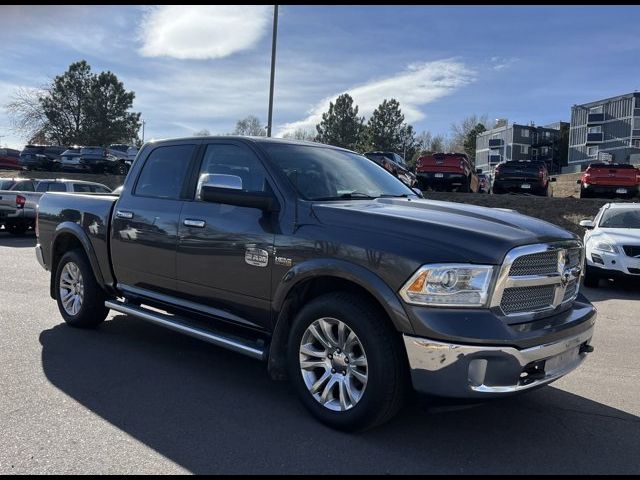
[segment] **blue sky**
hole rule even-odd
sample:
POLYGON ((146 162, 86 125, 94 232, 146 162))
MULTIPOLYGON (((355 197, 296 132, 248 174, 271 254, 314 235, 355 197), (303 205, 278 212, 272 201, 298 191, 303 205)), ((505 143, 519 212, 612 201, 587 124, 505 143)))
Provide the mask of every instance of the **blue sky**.
MULTIPOLYGON (((471 114, 541 124, 570 119, 570 106, 640 89, 640 8, 636 6, 595 7, 591 6, 488 7, 450 6, 280 6, 274 122, 276 136, 297 128, 312 130, 321 113, 339 93, 351 92, 366 118, 384 98, 397 97, 409 122, 419 131, 448 134, 451 124, 471 114)), ((146 121, 145 139, 188 135, 205 128, 214 133, 230 133, 237 120, 253 113, 266 123, 269 77, 272 6, 211 6, 151 7, 117 6, 16 7, 0 6, 0 105, 5 105, 17 87, 37 88, 65 70, 71 62, 85 58, 95 71, 112 70, 124 83, 126 88, 137 92, 134 107, 146 121)), ((5 110, 0 108, 0 143, 20 148, 25 142, 12 131, 5 110)))

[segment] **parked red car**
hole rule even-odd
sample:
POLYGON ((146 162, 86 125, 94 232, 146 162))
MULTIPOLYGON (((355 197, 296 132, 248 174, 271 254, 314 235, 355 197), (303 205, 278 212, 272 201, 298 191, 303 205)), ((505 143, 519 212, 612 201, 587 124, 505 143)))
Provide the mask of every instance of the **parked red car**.
POLYGON ((0 168, 6 169, 19 170, 23 170, 19 163, 20 151, 12 149, 6 148, 0 148, 0 168))
POLYGON ((601 197, 632 197, 639 194, 640 176, 640 169, 628 164, 608 163, 593 163, 588 166, 577 183, 581 185, 580 192, 580 198, 601 197))
POLYGON ((422 156, 417 160, 416 167, 416 173, 420 190, 440 190, 449 191, 472 192, 477 193, 479 189, 479 180, 476 172, 466 154, 462 153, 438 153, 431 155, 426 155, 422 156))

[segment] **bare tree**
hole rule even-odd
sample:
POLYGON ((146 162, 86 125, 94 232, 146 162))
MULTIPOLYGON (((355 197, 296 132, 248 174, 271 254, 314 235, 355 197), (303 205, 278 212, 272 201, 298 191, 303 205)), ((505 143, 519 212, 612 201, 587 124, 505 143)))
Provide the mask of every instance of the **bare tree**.
POLYGON ((430 131, 423 131, 414 137, 419 151, 428 151, 430 148, 433 136, 430 131))
POLYGON ((303 129, 299 128, 292 132, 288 132, 283 135, 283 138, 299 140, 311 141, 315 141, 316 135, 313 131, 303 129))
POLYGON ((206 129, 202 129, 193 133, 193 136, 210 136, 211 134, 209 130, 205 128, 206 129))
POLYGON ((266 132, 265 128, 257 117, 252 115, 250 115, 245 118, 237 121, 235 129, 231 135, 254 136, 266 136, 266 132))
POLYGON ((486 114, 479 116, 474 114, 465 118, 459 123, 453 123, 451 126, 451 136, 450 151, 460 152, 464 152, 465 148, 465 141, 471 132, 476 128, 479 123, 485 126, 489 125, 488 117, 486 114))
POLYGON ((5 105, 5 109, 10 119, 11 125, 11 129, 20 137, 30 142, 33 140, 44 137, 44 133, 48 126, 47 118, 42 107, 41 100, 50 94, 47 88, 31 88, 19 87, 14 93, 10 102, 5 105))

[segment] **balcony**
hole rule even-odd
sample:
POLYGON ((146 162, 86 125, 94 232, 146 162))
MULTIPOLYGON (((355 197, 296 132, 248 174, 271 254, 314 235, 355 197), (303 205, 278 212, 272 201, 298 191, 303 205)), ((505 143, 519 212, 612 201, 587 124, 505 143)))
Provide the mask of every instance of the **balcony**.
POLYGON ((589 113, 588 115, 587 124, 596 124, 601 123, 605 121, 604 114, 605 113, 589 113))
POLYGON ((504 144, 504 140, 502 139, 489 139, 489 143, 488 144, 489 148, 498 148, 503 146, 504 144))
POLYGON ((502 155, 489 155, 488 160, 488 161, 490 165, 494 165, 500 163, 503 159, 502 155))
POLYGON ((604 134, 602 133, 587 133, 587 137, 586 142, 588 144, 600 143, 603 142, 604 138, 604 134))

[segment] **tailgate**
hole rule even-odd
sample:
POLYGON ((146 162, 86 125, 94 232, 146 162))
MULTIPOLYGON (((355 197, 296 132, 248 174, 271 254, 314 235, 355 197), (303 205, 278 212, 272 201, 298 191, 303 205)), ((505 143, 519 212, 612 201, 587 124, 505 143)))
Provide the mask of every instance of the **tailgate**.
POLYGON ((421 161, 417 168, 417 173, 453 173, 464 174, 460 166, 460 159, 428 159, 421 161))
POLYGON ((12 192, 4 191, 0 191, 0 210, 4 211, 11 210, 15 210, 16 206, 16 194, 12 192))
POLYGON ((511 166, 504 165, 500 167, 499 174, 496 175, 496 178, 504 179, 523 180, 531 181, 540 179, 539 172, 538 168, 511 166))
POLYGON ((590 176, 589 184, 597 185, 620 186, 633 186, 637 185, 637 170, 633 168, 617 168, 602 168, 594 169, 589 172, 590 176))

